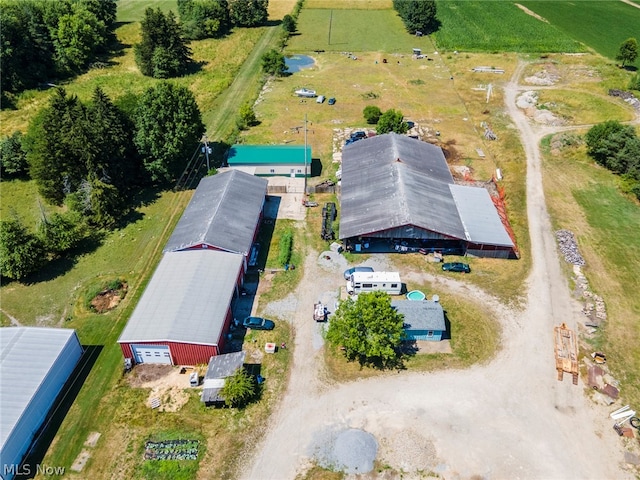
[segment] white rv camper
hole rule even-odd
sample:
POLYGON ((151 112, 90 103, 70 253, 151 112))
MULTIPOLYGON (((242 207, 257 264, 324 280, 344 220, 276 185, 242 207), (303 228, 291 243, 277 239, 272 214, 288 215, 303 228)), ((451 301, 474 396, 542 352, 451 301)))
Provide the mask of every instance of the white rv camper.
POLYGON ((346 285, 347 292, 351 295, 366 292, 379 291, 383 291, 391 295, 400 295, 402 288, 400 277, 398 272, 354 272, 349 278, 346 285))

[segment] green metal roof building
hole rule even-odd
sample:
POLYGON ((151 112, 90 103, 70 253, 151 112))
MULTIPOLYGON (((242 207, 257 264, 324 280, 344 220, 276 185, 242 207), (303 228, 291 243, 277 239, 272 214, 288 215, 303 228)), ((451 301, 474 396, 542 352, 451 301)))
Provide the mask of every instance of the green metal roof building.
POLYGON ((306 146, 306 156, 304 145, 233 145, 230 150, 227 159, 228 166, 257 176, 276 176, 299 177, 309 176, 311 169, 311 146, 306 146))

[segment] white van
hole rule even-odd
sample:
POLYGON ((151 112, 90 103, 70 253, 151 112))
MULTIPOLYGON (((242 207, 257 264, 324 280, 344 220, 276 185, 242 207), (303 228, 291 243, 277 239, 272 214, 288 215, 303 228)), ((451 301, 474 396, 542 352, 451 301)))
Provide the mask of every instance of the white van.
POLYGON ((325 98, 325 96, 322 95, 318 96, 318 97, 316 101, 317 103, 322 104, 324 102, 325 98))
POLYGON ((401 295, 402 285, 399 272, 354 272, 350 277, 346 284, 346 290, 350 295, 357 294, 364 292, 383 291, 391 295, 401 295))

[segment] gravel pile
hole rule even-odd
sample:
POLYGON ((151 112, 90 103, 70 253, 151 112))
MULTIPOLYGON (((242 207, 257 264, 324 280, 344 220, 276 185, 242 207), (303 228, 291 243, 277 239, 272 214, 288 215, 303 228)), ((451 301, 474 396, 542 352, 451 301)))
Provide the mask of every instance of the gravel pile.
POLYGON ((313 455, 319 465, 325 468, 341 471, 348 474, 366 473, 372 471, 378 450, 378 444, 374 436, 367 432, 359 429, 347 429, 343 430, 320 433, 316 439, 313 455))
POLYGON ((570 264, 584 266, 586 263, 579 252, 578 246, 573 233, 567 230, 559 230, 555 232, 559 247, 560 252, 563 254, 566 262, 570 264))

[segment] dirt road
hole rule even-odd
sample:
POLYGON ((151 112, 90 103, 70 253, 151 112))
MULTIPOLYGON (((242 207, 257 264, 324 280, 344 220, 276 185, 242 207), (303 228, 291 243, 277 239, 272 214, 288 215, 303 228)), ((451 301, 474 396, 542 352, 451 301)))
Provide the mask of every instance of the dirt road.
MULTIPOLYGON (((248 460, 240 477, 247 479, 292 479, 305 468, 319 443, 327 438, 326 432, 349 428, 365 430, 375 437, 379 445, 378 460, 405 474, 402 478, 422 478, 429 471, 448 479, 488 478, 495 479, 622 479, 633 478, 622 466, 622 447, 607 418, 608 409, 594 405, 585 397, 582 383, 576 388, 567 377, 563 383, 556 380, 552 336, 553 326, 563 321, 574 328, 581 314, 579 305, 572 299, 567 283, 561 272, 554 238, 545 204, 538 144, 540 132, 535 131, 515 105, 520 67, 504 91, 507 109, 521 135, 527 158, 527 210, 532 246, 533 268, 527 283, 528 291, 525 309, 517 311, 505 306, 485 292, 451 279, 437 279, 441 289, 460 293, 491 308, 503 329, 503 348, 491 363, 464 370, 423 374, 403 372, 341 385, 329 385, 321 372, 319 325, 311 320, 311 304, 320 298, 327 299, 341 281, 342 265, 339 258, 328 262, 318 251, 307 255, 304 267, 304 277, 295 296, 297 303, 292 319, 295 329, 295 353, 290 383, 280 406, 271 419, 268 431, 255 457, 248 460)), ((402 275, 414 279, 436 280, 417 270, 402 275)))

